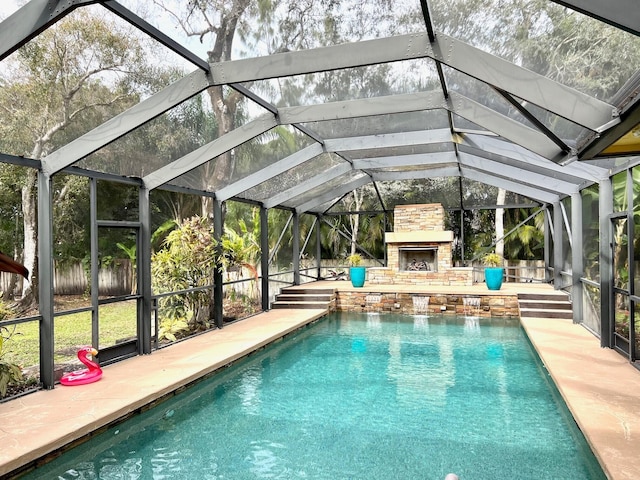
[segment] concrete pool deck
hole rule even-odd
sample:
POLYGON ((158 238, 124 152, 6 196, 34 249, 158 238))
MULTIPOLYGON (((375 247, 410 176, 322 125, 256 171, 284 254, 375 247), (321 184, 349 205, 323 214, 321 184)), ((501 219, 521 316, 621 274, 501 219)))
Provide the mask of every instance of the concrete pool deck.
MULTIPOLYGON (((125 360, 104 368, 104 376, 99 382, 77 387, 58 386, 52 390, 32 393, 0 405, 0 478, 11 478, 11 472, 49 455, 97 430, 133 413, 167 394, 321 317, 326 311, 318 309, 307 310, 275 309, 145 355, 125 360)), ((539 318, 522 318, 521 323, 610 480, 637 480, 640 469, 640 372, 618 353, 599 347, 599 340, 583 327, 568 320, 539 318)), ((380 292, 382 288, 415 293, 450 293, 453 287, 375 286, 372 291, 380 292)), ((506 283, 500 292, 505 296, 523 292, 551 290, 549 285, 506 283)), ((348 282, 313 282, 313 288, 350 289, 348 282)), ((482 294, 487 290, 483 284, 469 287, 455 287, 456 294, 482 294)))

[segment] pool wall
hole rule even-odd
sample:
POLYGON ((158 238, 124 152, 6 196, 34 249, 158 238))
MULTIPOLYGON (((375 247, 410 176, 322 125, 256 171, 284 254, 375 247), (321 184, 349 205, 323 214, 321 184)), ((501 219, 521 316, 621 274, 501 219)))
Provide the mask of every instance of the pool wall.
POLYGON ((404 292, 376 292, 369 288, 365 291, 345 291, 339 290, 337 293, 336 310, 354 312, 387 312, 409 314, 446 314, 469 315, 487 317, 519 317, 518 295, 464 294, 456 294, 404 292))

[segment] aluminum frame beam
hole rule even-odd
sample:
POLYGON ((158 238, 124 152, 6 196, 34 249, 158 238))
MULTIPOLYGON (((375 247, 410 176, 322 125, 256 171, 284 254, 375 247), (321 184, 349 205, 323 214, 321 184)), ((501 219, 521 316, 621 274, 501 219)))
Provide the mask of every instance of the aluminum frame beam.
POLYGON ((454 151, 447 152, 427 153, 377 157, 358 159, 354 159, 352 162, 354 169, 362 169, 364 170, 386 168, 415 167, 446 164, 459 162, 454 151))
POLYGON ((430 42, 427 33, 411 34, 285 53, 211 64, 212 83, 219 85, 260 80, 383 63, 422 58, 430 58, 547 110, 591 130, 598 131, 616 119, 617 109, 611 105, 589 96, 441 33, 437 32, 435 40, 430 42))
POLYGON ((42 160, 42 168, 45 173, 52 175, 72 165, 87 156, 121 137, 208 88, 209 84, 206 74, 201 70, 196 70, 136 105, 114 117, 50 154, 42 160))
POLYGON ((440 129, 435 131, 423 130, 419 131, 394 133, 329 139, 325 140, 325 149, 329 152, 343 152, 372 149, 408 146, 452 142, 452 138, 450 132, 445 129, 440 129))
POLYGON ((151 190, 157 188, 166 183, 198 167, 220 155, 257 136, 277 126, 276 118, 272 114, 268 113, 261 116, 252 121, 197 149, 148 175, 143 178, 143 182, 146 187, 151 190))
POLYGON ((224 201, 252 188, 287 171, 288 170, 302 164, 323 153, 323 149, 322 145, 315 143, 291 155, 253 173, 240 180, 229 185, 215 192, 216 196, 219 200, 224 201))
POLYGON ((557 145, 565 154, 569 153, 573 153, 572 150, 565 141, 560 138, 549 128, 513 96, 503 90, 495 88, 494 90, 499 93, 502 97, 518 110, 519 113, 538 130, 557 145))
POLYGON ((423 170, 418 170, 395 172, 389 172, 385 171, 381 172, 369 172, 374 181, 391 181, 406 180, 430 178, 441 177, 460 177, 460 171, 458 166, 442 166, 442 167, 423 170))
POLYGON ((479 182, 509 191, 521 194, 529 198, 545 203, 553 203, 559 201, 559 196, 551 193, 530 187, 511 180, 498 177, 466 167, 461 167, 461 176, 466 179, 474 180, 479 182))
POLYGON ((510 158, 520 163, 524 163, 534 168, 543 169, 549 172, 550 175, 556 175, 563 174, 582 179, 590 183, 599 181, 608 177, 608 170, 600 167, 584 163, 571 163, 564 165, 560 165, 550 161, 518 145, 500 140, 500 139, 478 134, 460 134, 459 148, 462 149, 468 146, 478 151, 482 151, 502 158, 510 158))
POLYGON ((308 191, 332 180, 353 170, 353 168, 349 163, 345 162, 334 166, 319 175, 317 175, 306 180, 265 200, 262 204, 267 208, 272 208, 277 206, 288 200, 292 199, 308 191))
POLYGON ((399 113, 419 111, 434 109, 448 109, 448 104, 440 91, 410 93, 332 102, 328 103, 300 106, 284 107, 279 109, 279 118, 281 123, 286 124, 313 122, 399 113))
POLYGON ((450 92, 449 111, 475 123, 543 157, 556 162, 561 161, 565 156, 564 152, 550 139, 542 133, 495 111, 456 92, 450 92))
POLYGON ((584 289, 581 279, 584 274, 584 270, 583 257, 584 253, 583 248, 583 204, 580 192, 571 195, 571 216, 572 238, 571 263, 572 283, 571 295, 572 297, 573 323, 581 323, 583 320, 583 295, 584 289))
POLYGON ((516 179, 524 185, 528 185, 532 187, 558 194, 570 195, 579 191, 579 185, 550 177, 524 168, 516 167, 484 158, 479 156, 463 152, 459 152, 459 161, 460 165, 472 168, 499 177, 510 179, 516 179))
MULTIPOLYGON (((301 123, 379 115, 436 109, 445 109, 518 144, 552 161, 561 161, 565 156, 560 148, 544 134, 478 103, 458 93, 451 92, 448 100, 444 99, 441 92, 420 92, 411 94, 392 95, 373 99, 369 98, 298 107, 290 107, 279 109, 279 119, 281 123, 301 123)), ((329 151, 332 140, 328 139, 324 142, 329 151)), ((453 137, 450 130, 446 130, 451 141, 453 137)))
POLYGON ((364 185, 371 182, 371 179, 368 175, 364 174, 363 175, 348 182, 340 186, 340 188, 330 190, 330 191, 302 204, 295 207, 296 213, 313 212, 313 208, 314 208, 332 200, 333 199, 342 197, 343 195, 364 185))
POLYGON ((54 335, 55 331, 54 300, 53 219, 52 178, 39 170, 37 175, 38 229, 37 243, 38 251, 38 279, 39 299, 38 304, 39 312, 42 318, 39 325, 40 369, 40 379, 45 389, 53 389, 55 384, 54 367, 54 335))
POLYGON ((546 176, 552 179, 552 181, 559 180, 573 185, 579 188, 583 188, 592 184, 594 181, 587 181, 579 177, 563 172, 562 167, 556 164, 549 162, 543 166, 537 163, 528 163, 519 159, 493 154, 484 150, 463 146, 459 146, 459 152, 464 153, 489 160, 501 164, 523 169, 527 171, 546 176), (557 167, 557 170, 549 167, 557 167))
POLYGON ((34 38, 43 31, 63 18, 79 7, 92 4, 99 3, 99 0, 31 0, 0 23, 0 61, 7 57, 34 38))
POLYGON ((578 153, 578 160, 587 160, 596 158, 605 150, 620 139, 623 136, 629 132, 640 123, 640 102, 636 101, 632 108, 623 113, 621 117, 621 122, 611 128, 601 135, 594 135, 590 142, 585 145, 578 153))
POLYGON ((561 202, 560 201, 553 203, 553 212, 552 219, 554 226, 554 231, 556 234, 554 238, 553 249, 554 268, 553 271, 553 285, 555 290, 559 290, 565 286, 562 283, 563 276, 562 273, 564 265, 563 260, 564 255, 563 232, 563 218, 561 208, 561 202))
POLYGON ((599 195, 598 199, 599 209, 599 263, 600 285, 600 317, 601 321, 600 332, 601 347, 613 348, 614 344, 613 328, 615 321, 613 312, 614 306, 614 283, 612 250, 613 238, 611 219, 613 212, 613 187, 611 178, 603 179, 599 184, 599 195))
POLYGON ((601 0, 550 0, 555 3, 559 4, 604 22, 638 36, 640 35, 640 11, 636 0, 618 0, 605 2, 601 0))

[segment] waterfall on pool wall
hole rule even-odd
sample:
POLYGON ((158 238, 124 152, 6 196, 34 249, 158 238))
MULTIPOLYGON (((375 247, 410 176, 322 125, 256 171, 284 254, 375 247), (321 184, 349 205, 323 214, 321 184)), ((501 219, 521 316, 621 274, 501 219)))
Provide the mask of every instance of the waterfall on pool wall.
POLYGON ((465 316, 470 316, 475 317, 479 316, 480 309, 480 305, 481 301, 479 297, 464 297, 463 300, 463 308, 465 316))
POLYGON ((366 306, 371 306, 374 304, 378 304, 382 302, 382 295, 380 294, 369 294, 365 296, 365 302, 366 306))
POLYGON ((428 314, 429 301, 430 297, 428 296, 418 296, 414 295, 412 297, 414 312, 414 314, 428 314))
POLYGON ((380 319, 380 314, 377 306, 381 304, 382 300, 382 295, 373 293, 365 296, 365 309, 367 313, 367 324, 370 328, 377 329, 381 328, 380 319))

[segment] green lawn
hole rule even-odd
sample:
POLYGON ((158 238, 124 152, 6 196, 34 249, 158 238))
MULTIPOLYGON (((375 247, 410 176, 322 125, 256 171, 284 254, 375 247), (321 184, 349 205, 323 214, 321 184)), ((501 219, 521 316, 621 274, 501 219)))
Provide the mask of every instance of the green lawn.
MULTIPOLYGON (((76 357, 76 353, 79 347, 91 344, 91 312, 83 312, 68 315, 58 316, 54 318, 54 357, 56 363, 69 361, 76 357)), ((136 335, 136 301, 125 302, 110 304, 99 307, 99 326, 100 348, 114 345, 117 340, 128 338, 136 335)), ((9 327, 3 334, 11 334, 10 340, 5 340, 3 357, 5 361, 15 363, 24 367, 39 365, 39 335, 38 322, 34 321, 9 327)))

